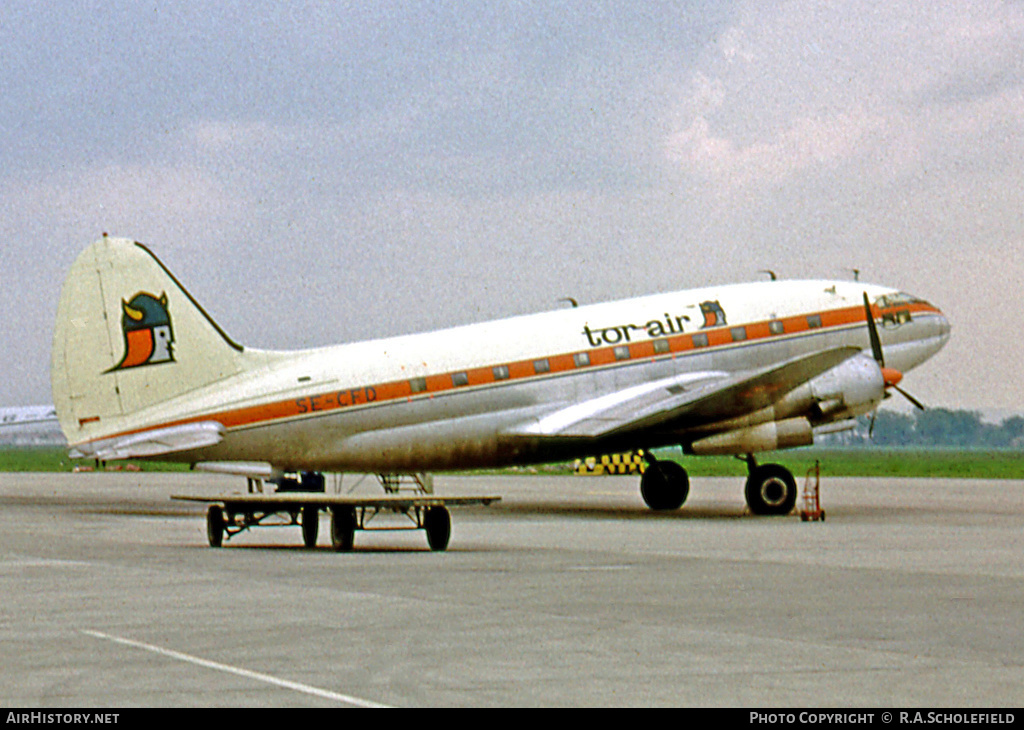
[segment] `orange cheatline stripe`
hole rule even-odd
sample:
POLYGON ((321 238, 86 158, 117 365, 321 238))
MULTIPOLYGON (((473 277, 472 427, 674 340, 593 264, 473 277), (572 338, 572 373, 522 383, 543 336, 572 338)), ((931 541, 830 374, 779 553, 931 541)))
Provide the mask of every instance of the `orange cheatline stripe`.
MULTIPOLYGON (((121 437, 149 430, 211 420, 221 422, 228 430, 257 426, 270 422, 316 415, 352 407, 369 407, 432 396, 468 386, 454 386, 452 373, 465 372, 469 375, 469 387, 479 387, 558 375, 590 367, 619 367, 644 359, 659 359, 694 350, 707 351, 716 347, 745 346, 780 337, 811 332, 817 333, 865 322, 863 306, 852 306, 846 308, 817 312, 741 325, 729 325, 661 338, 669 343, 669 352, 655 352, 654 339, 628 343, 630 359, 616 360, 613 345, 501 364, 509 368, 509 379, 495 379, 492 365, 425 376, 427 391, 413 393, 409 380, 394 381, 351 389, 334 391, 200 415, 118 433, 99 440, 121 437), (549 372, 537 374, 533 362, 545 358, 550 364, 549 372), (591 365, 578 367, 573 359, 577 353, 588 353, 591 365), (736 342, 732 339, 731 329, 745 328, 748 339, 736 342), (782 321, 784 331, 774 335, 770 330, 769 321, 782 321), (702 347, 694 344, 694 335, 707 335, 708 344, 702 347), (821 317, 821 326, 812 328, 807 320, 816 316, 821 317)), ((914 303, 890 309, 942 314, 939 309, 925 303, 914 303)), ((872 316, 880 317, 883 310, 872 306, 872 316)))

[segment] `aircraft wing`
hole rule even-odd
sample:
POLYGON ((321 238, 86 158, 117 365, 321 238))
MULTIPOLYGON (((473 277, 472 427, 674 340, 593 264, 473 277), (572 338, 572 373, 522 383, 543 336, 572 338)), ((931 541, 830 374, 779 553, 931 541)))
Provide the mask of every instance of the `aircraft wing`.
POLYGON ((225 429, 221 423, 214 421, 204 421, 148 430, 79 445, 73 448, 70 453, 73 458, 87 458, 105 460, 111 460, 158 456, 171 453, 216 445, 223 440, 225 429))
POLYGON ((678 421, 688 424, 699 424, 728 419, 769 406, 791 390, 862 352, 857 347, 839 347, 799 357, 761 369, 739 373, 712 371, 683 374, 632 387, 565 407, 515 429, 512 435, 576 438, 604 437, 630 431, 661 426, 678 421))

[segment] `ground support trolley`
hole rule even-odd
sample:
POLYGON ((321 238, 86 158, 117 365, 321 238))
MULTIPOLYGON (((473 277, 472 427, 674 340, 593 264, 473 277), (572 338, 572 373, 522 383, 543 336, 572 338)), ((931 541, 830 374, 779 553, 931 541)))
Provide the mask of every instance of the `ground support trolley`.
POLYGON ((802 521, 825 521, 825 511, 821 508, 820 495, 820 463, 816 460, 815 465, 808 470, 805 481, 803 492, 803 506, 800 513, 802 521))
POLYGON ((254 493, 208 496, 172 495, 172 499, 208 503, 207 518, 207 534, 210 547, 220 547, 225 540, 254 527, 301 526, 305 547, 315 547, 318 535, 319 511, 327 511, 331 517, 331 544, 336 551, 347 551, 353 548, 355 531, 360 530, 400 530, 421 529, 426 532, 428 544, 432 550, 441 551, 447 548, 452 529, 448 506, 488 505, 501 500, 499 496, 473 496, 455 497, 386 495, 378 497, 362 497, 290 492, 282 494, 258 494, 254 493), (386 512, 404 515, 410 521, 407 526, 376 527, 371 524, 374 517, 386 512))

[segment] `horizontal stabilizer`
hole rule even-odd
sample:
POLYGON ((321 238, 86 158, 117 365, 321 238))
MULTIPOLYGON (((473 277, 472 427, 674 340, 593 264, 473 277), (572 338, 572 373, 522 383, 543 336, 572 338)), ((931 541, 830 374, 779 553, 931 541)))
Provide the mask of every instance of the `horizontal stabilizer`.
POLYGON ((193 468, 197 471, 219 474, 238 476, 254 479, 262 479, 268 481, 284 476, 284 472, 274 467, 268 462, 248 461, 207 461, 196 463, 193 468))
POLYGON ((217 421, 204 421, 195 423, 149 430, 123 436, 92 442, 73 448, 70 452, 71 458, 85 458, 107 460, 152 457, 217 445, 224 439, 225 427, 217 421))

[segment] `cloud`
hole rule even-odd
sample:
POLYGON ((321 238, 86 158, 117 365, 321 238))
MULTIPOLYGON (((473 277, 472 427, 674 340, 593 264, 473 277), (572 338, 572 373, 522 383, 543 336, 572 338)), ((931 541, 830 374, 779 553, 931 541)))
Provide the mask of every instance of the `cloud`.
POLYGON ((687 130, 670 135, 665 144, 669 158, 712 179, 739 186, 754 182, 780 184, 793 175, 812 167, 823 167, 848 160, 862 152, 869 139, 885 131, 886 122, 882 117, 866 114, 858 116, 840 114, 824 118, 796 118, 788 129, 783 130, 768 141, 743 144, 727 137, 714 135, 705 117, 696 117, 687 130))
MULTIPOLYGON (((0 219, 9 238, 0 261, 24 285, 0 296, 7 318, 0 339, 17 352, 25 331, 47 332, 47 309, 74 254, 105 230, 150 243, 235 338, 253 346, 302 346, 448 324, 541 308, 568 294, 587 301, 743 279, 769 267, 786 276, 843 276, 856 266, 869 279, 902 286, 952 308, 970 296, 972 311, 989 311, 1004 332, 1024 328, 1009 302, 1020 272, 1011 262, 967 279, 952 269, 974 259, 949 255, 968 245, 992 252, 1018 245, 1024 233, 1024 193, 1017 182, 1024 149, 1024 4, 992 0, 839 4, 741 2, 643 6, 488 5, 477 11, 419 6, 256 5, 219 11, 153 10, 126 5, 114 12, 42 13, 26 4, 22 22, 0 27, 9 103, 4 109, 0 219), (339 317, 301 317, 310 291, 339 317), (129 54, 117 41, 127 29, 148 42, 129 54)), ((944 358, 966 350, 965 363, 990 350, 971 327, 960 327, 944 358)), ((17 372, 41 372, 48 344, 35 342, 35 358, 17 372)), ((1020 401, 1004 387, 985 396, 1020 401)), ((990 267, 999 255, 978 256, 979 267, 990 267)))
POLYGON ((7 225, 29 230, 45 220, 50 227, 58 220, 62 229, 88 235, 98 235, 103 231, 141 236, 155 228, 163 229, 167 224, 202 227, 237 219, 247 207, 234 190, 229 190, 206 168, 187 164, 144 164, 123 163, 71 168, 54 175, 32 181, 8 181, 2 194, 8 204, 4 218, 7 225))
POLYGON ((1024 63, 1018 50, 1024 45, 1024 6, 989 1, 968 5, 957 3, 929 6, 887 4, 824 10, 815 3, 795 2, 778 6, 745 5, 735 22, 710 43, 683 83, 663 145, 664 157, 682 171, 727 189, 791 181, 796 176, 848 165, 855 176, 884 183, 919 174, 924 157, 935 155, 945 164, 972 156, 1007 165, 1002 154, 1007 137, 1024 132, 1024 63), (994 126, 1003 139, 989 138, 994 126))

